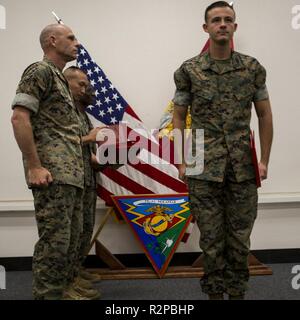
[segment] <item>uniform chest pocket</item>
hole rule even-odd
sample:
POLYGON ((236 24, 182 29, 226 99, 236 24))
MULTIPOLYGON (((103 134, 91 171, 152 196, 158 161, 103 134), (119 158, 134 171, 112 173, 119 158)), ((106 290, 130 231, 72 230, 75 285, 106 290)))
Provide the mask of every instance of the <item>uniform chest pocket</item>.
POLYGON ((71 95, 71 94, 67 88, 61 81, 57 80, 55 84, 55 93, 57 96, 57 100, 59 100, 64 103, 66 103, 72 107, 73 107, 73 101, 71 95))
POLYGON ((192 113, 192 115, 198 116, 196 115, 204 114, 209 110, 210 110, 213 103, 213 98, 214 96, 212 92, 201 90, 202 91, 198 91, 193 94, 192 113))
POLYGON ((53 118, 58 125, 65 126, 69 126, 73 124, 78 124, 78 117, 76 108, 73 103, 72 99, 67 89, 55 84, 53 88, 51 96, 48 101, 48 109, 49 117, 53 118))
POLYGON ((233 94, 238 104, 242 107, 251 107, 253 99, 255 92, 255 88, 254 86, 250 86, 246 88, 239 89, 233 94))

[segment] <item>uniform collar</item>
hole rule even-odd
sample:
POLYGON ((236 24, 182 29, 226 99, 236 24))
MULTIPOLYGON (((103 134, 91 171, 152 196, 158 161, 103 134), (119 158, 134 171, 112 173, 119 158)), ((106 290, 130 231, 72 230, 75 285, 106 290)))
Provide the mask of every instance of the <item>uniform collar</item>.
POLYGON ((60 72, 61 74, 61 72, 57 66, 49 59, 46 57, 44 57, 43 60, 45 62, 48 64, 54 69, 60 72))
MULTIPOLYGON (((219 74, 219 70, 215 63, 215 62, 210 56, 209 52, 206 52, 199 56, 199 62, 200 60, 202 70, 209 70, 209 69, 219 74)), ((229 72, 235 70, 244 69, 245 67, 242 60, 240 56, 237 52, 233 51, 232 52, 231 59, 230 57, 231 63, 227 65, 229 66, 221 73, 223 73, 229 72)))
POLYGON ((66 84, 68 88, 68 83, 65 77, 62 72, 51 60, 46 57, 45 58, 44 56, 43 61, 47 63, 55 73, 62 81, 66 83, 66 84))

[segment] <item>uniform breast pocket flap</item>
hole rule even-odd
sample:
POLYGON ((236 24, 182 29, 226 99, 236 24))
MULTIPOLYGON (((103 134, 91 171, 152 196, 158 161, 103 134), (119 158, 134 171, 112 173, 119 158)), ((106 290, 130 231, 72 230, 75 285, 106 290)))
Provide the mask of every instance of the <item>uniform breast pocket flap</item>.
POLYGON ((207 92, 196 92, 194 95, 194 97, 192 107, 192 115, 195 116, 203 115, 209 110, 210 110, 212 104, 213 96, 211 93, 207 92))
POLYGON ((198 91, 194 93, 194 103, 201 105, 206 105, 211 103, 213 99, 213 94, 211 92, 202 90, 204 91, 198 91))
POLYGON ((255 92, 255 87, 253 86, 249 86, 251 87, 243 88, 239 88, 234 94, 235 98, 239 101, 251 101, 253 97, 255 92))

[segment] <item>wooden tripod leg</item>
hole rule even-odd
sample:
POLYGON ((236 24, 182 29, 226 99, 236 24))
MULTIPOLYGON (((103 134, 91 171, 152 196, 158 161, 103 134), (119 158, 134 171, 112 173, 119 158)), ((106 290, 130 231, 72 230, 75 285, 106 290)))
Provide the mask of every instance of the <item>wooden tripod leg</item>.
POLYGON ((109 208, 107 211, 107 212, 100 224, 94 236, 88 249, 87 250, 87 255, 88 255, 97 239, 101 232, 104 227, 104 226, 107 221, 113 210, 113 208, 109 208))
POLYGON ((111 270, 123 270, 127 268, 103 245, 100 241, 96 240, 96 256, 100 258, 111 270))
POLYGON ((192 265, 192 267, 197 268, 203 268, 203 255, 201 254, 195 261, 192 265))

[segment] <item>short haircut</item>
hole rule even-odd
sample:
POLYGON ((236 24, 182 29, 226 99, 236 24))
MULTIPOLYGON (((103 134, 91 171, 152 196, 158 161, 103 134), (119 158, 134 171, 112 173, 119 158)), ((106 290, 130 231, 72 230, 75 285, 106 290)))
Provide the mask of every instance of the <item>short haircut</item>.
POLYGON ((86 76, 86 74, 83 70, 76 66, 71 66, 67 68, 64 72, 65 77, 71 79, 75 72, 80 72, 85 74, 86 76))
POLYGON ((60 24, 53 24, 46 26, 42 31, 40 35, 40 42, 41 46, 44 51, 47 50, 50 45, 50 37, 53 35, 57 35, 61 29, 68 28, 67 26, 60 24))
POLYGON ((227 7, 231 9, 234 13, 235 16, 235 11, 232 4, 231 6, 228 2, 224 1, 217 1, 213 3, 206 8, 205 15, 205 21, 207 24, 208 20, 208 15, 209 11, 210 11, 215 8, 222 8, 227 7))

